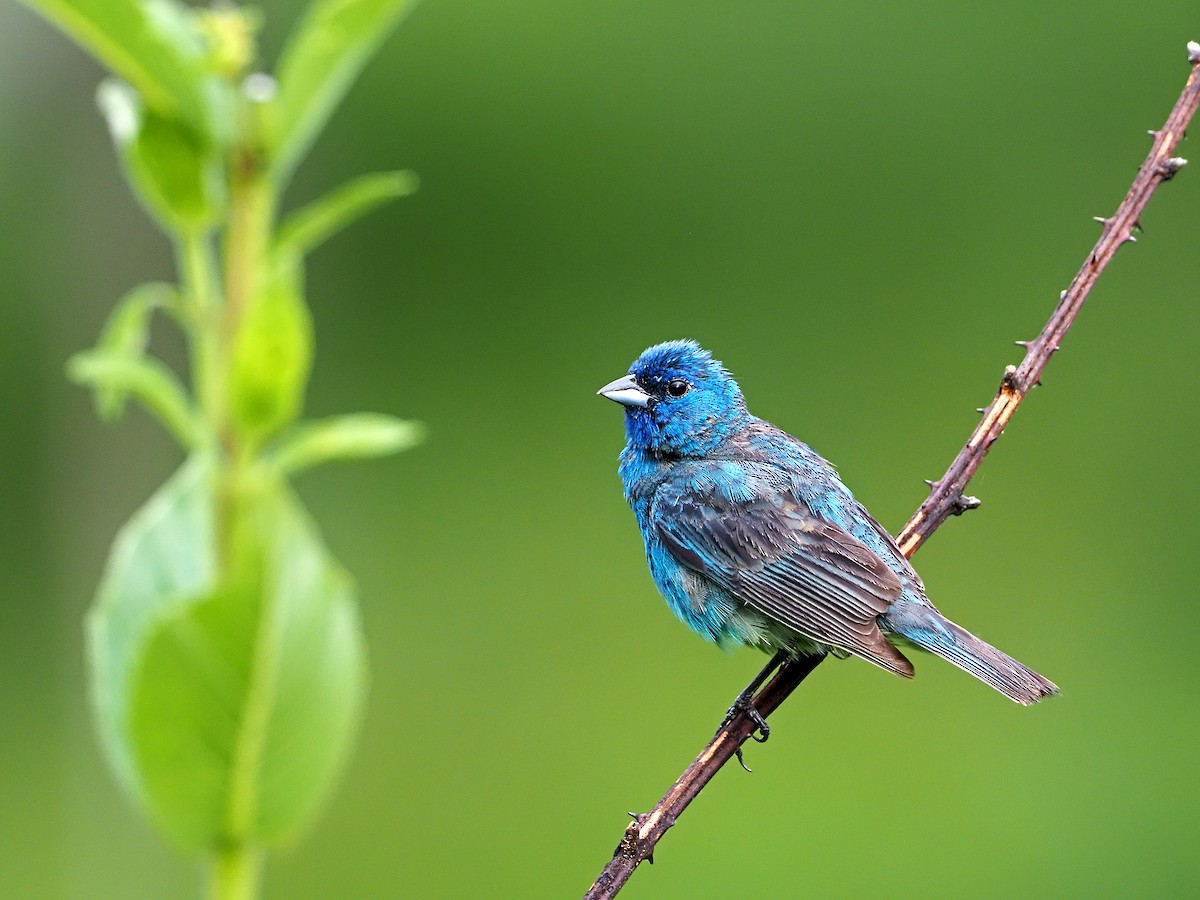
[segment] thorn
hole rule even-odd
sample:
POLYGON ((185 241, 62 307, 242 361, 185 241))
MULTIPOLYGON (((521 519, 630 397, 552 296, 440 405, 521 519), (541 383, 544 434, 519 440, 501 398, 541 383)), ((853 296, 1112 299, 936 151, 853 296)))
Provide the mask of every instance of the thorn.
POLYGON ((1093 220, 1106 226, 1108 225, 1109 221, 1108 217, 1096 216, 1091 217, 1093 220))
POLYGON ((1200 43, 1193 41, 1189 41, 1187 44, 1188 62, 1194 64, 1200 63, 1200 43))
POLYGON ((1172 157, 1162 163, 1161 166, 1162 176, 1164 181, 1170 180, 1181 169, 1187 164, 1187 159, 1180 157, 1172 157))
POLYGON ((938 485, 938 482, 928 479, 924 479, 924 483, 931 489, 931 491, 936 489, 938 485))
POLYGON ((976 498, 964 495, 959 492, 949 498, 950 507, 950 514, 957 516, 968 510, 976 508, 980 505, 980 501, 976 498))
POLYGON ((1060 301, 1064 299, 1067 295, 1068 291, 1063 289, 1060 293, 1059 297, 1060 301))
POLYGON ((981 500, 973 496, 963 495, 960 494, 954 498, 954 515, 960 515, 966 511, 978 508, 981 504, 981 500))
POLYGON ((1030 341, 1020 340, 1014 340, 1014 345, 1024 348, 1028 348, 1030 341))
POLYGON ((631 812, 627 812, 627 816, 628 815, 636 822, 639 818, 639 814, 637 813, 631 812))
POLYGON ((1139 219, 1133 223, 1131 227, 1144 234, 1144 229, 1139 219))
POLYGON ((1129 234, 1122 240, 1121 244, 1128 243, 1136 243, 1137 239, 1134 235, 1129 234))
POLYGON ((1146 134, 1154 138, 1157 138, 1159 134, 1159 130, 1147 130, 1146 134))
POLYGON ((986 411, 986 407, 979 407, 977 408, 976 409, 976 413, 981 415, 985 413, 986 411))

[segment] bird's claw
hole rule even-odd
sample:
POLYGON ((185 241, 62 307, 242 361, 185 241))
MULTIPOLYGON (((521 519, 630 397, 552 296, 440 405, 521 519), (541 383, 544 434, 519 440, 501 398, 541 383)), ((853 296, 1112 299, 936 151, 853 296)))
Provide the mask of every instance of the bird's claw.
POLYGON ((770 728, 764 718, 752 704, 747 703, 743 711, 755 726, 755 730, 750 733, 749 737, 759 743, 765 743, 768 739, 770 735, 770 728))
MULTIPOLYGON (((770 729, 765 720, 751 702, 747 701, 740 705, 736 703, 727 714, 726 723, 739 711, 744 712, 756 728, 750 732, 749 737, 759 743, 765 743, 770 736, 770 729)), ((736 758, 743 769, 748 772, 753 771, 744 761, 742 748, 739 746, 735 751, 736 758)))
POLYGON ((737 714, 743 713, 755 726, 749 737, 759 743, 765 743, 770 736, 770 728, 765 719, 754 705, 752 697, 742 693, 734 702, 725 715, 720 727, 724 728, 732 721, 737 714))
POLYGON ((744 770, 751 774, 753 770, 746 764, 744 760, 742 748, 738 747, 735 751, 735 755, 739 763, 744 770))

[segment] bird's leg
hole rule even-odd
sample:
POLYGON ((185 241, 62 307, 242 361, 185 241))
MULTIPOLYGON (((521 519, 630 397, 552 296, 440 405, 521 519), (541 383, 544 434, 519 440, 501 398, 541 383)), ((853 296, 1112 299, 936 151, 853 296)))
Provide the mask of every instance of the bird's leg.
MULTIPOLYGON (((739 713, 744 713, 755 726, 755 730, 751 732, 750 737, 757 742, 765 742, 769 737, 770 729, 764 718, 753 704, 753 697, 758 690, 770 677, 778 669, 791 657, 787 651, 779 650, 747 687, 738 696, 727 712, 718 730, 723 728, 739 713)), ((739 749, 738 754, 740 760, 741 754, 739 749)))
MULTIPOLYGON (((785 664, 791 657, 785 650, 779 650, 747 687, 738 696, 727 712, 718 730, 718 734, 740 712, 745 714, 756 727, 748 736, 757 742, 766 742, 771 731, 764 718, 758 711, 753 702, 754 695, 773 673, 785 664)), ((752 771, 745 763, 741 746, 734 751, 740 765, 748 772, 752 771)))

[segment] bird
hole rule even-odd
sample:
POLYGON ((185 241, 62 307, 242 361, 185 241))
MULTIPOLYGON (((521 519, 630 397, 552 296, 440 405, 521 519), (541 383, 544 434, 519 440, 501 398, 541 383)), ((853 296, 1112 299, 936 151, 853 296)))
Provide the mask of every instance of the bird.
MULTIPOLYGON (((600 388, 598 394, 623 406, 627 442, 619 457, 619 475, 641 532, 652 578, 673 613, 694 631, 724 649, 751 646, 783 659, 816 656, 859 657, 895 675, 911 679, 915 668, 901 649, 930 651, 1020 704, 1028 705, 1060 691, 1055 684, 943 616, 927 596, 923 582, 886 529, 857 501, 831 464, 802 441, 750 413, 738 383, 724 365, 693 340, 674 340, 650 346, 631 365, 627 374, 600 388)), ((747 689, 729 713, 746 706, 747 689)), ((762 718, 750 715, 766 737, 762 718)))

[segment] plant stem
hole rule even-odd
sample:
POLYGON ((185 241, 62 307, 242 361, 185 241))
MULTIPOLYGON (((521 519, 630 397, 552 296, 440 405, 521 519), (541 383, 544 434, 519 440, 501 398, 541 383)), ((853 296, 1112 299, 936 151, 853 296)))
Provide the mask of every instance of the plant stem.
POLYGON ((205 420, 214 435, 220 432, 224 416, 222 349, 219 325, 220 300, 215 290, 214 269, 209 232, 196 230, 180 235, 176 242, 177 262, 183 288, 182 318, 188 339, 192 370, 193 389, 205 420))
POLYGON ((208 900, 255 900, 259 895, 262 858, 261 851, 242 843, 224 847, 213 856, 209 869, 209 881, 208 900))
MULTIPOLYGON (((275 186, 266 173, 260 154, 251 147, 242 147, 234 151, 229 168, 230 190, 229 218, 224 245, 225 304, 223 319, 218 329, 224 349, 227 370, 232 366, 235 344, 247 304, 252 301, 270 263, 271 232, 276 202, 275 186)), ((233 422, 227 421, 220 433, 220 438, 231 459, 239 465, 253 449, 245 435, 238 432, 233 422)))
POLYGON ((250 150, 239 150, 231 163, 229 223, 225 240, 225 286, 226 306, 225 326, 227 340, 232 338, 246 304, 251 296, 266 259, 275 204, 273 186, 256 154, 250 150))

